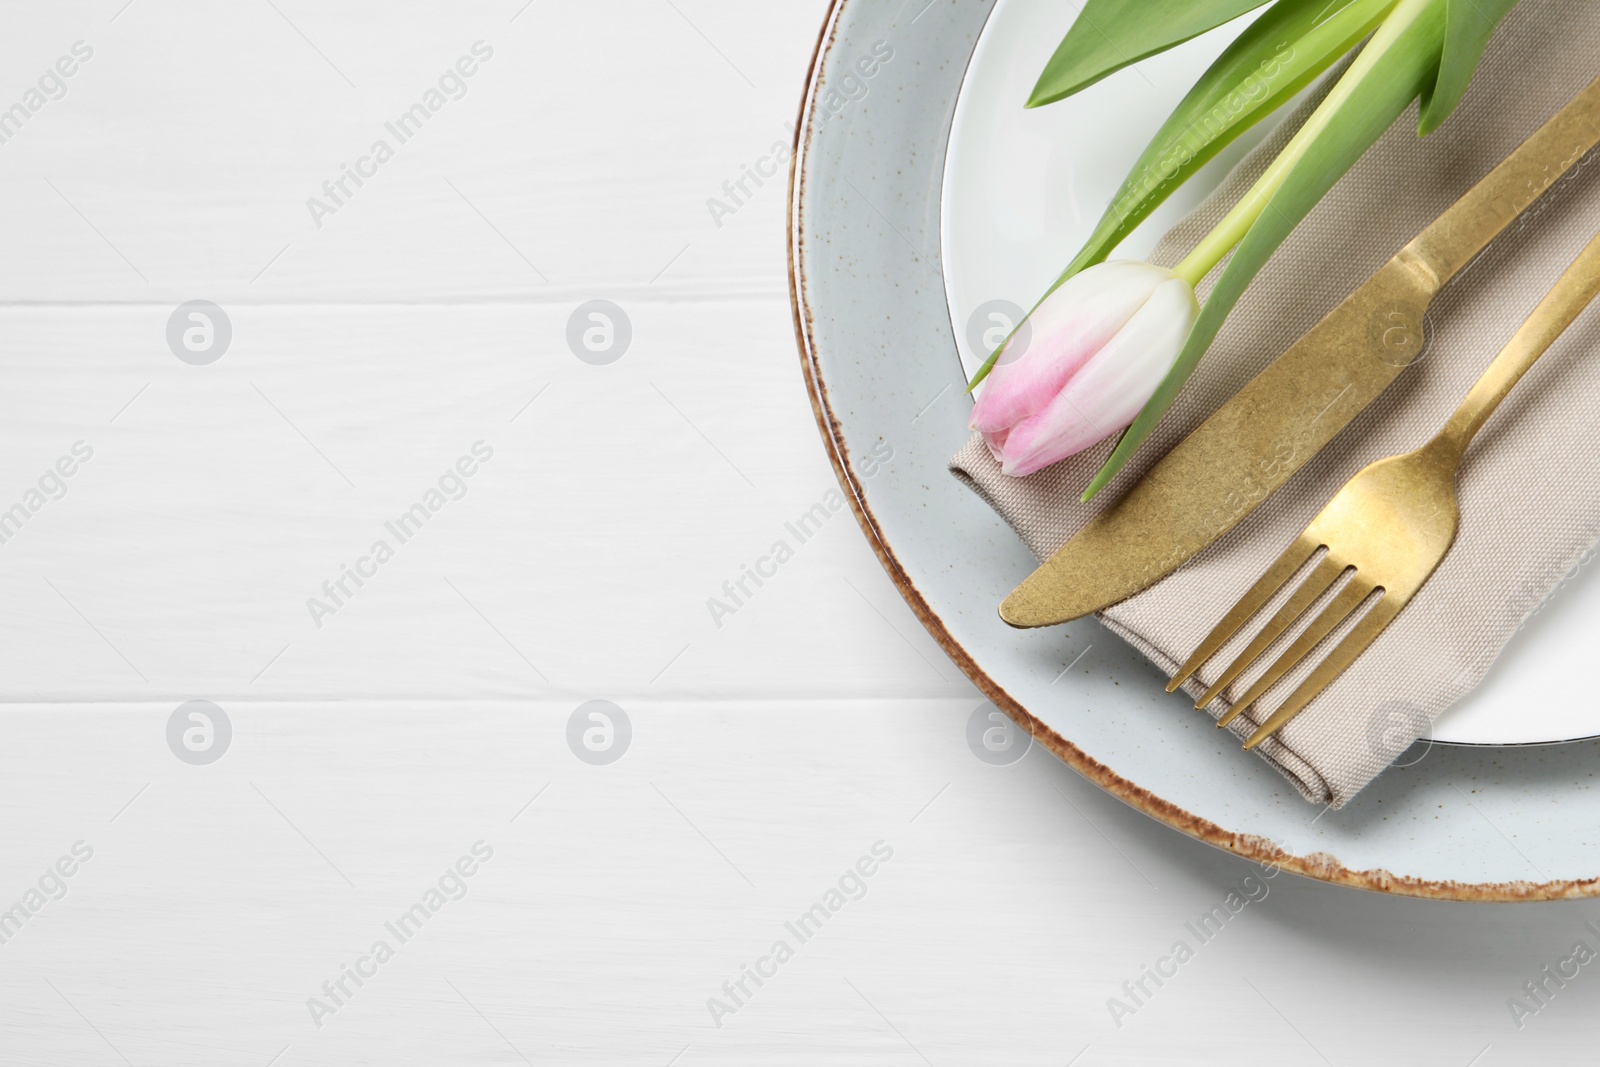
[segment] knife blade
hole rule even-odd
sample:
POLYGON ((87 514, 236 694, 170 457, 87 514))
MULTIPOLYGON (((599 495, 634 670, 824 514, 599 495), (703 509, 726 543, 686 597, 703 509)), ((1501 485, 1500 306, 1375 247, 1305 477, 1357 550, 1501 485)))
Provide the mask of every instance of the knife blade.
POLYGON ((1092 614, 1148 588, 1236 526, 1336 436, 1422 353, 1425 312, 1442 287, 1600 142, 1600 81, 1598 77, 1262 372, 1149 469, 1127 494, 1091 520, 1001 603, 1000 616, 1019 629, 1054 625, 1092 614))

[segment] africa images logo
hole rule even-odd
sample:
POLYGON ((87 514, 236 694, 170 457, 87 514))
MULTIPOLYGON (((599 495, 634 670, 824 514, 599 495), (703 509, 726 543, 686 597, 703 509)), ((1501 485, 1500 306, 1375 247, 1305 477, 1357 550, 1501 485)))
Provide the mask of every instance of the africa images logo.
MULTIPOLYGON (((830 488, 814 503, 793 520, 784 523, 785 536, 778 537, 762 555, 756 557, 753 564, 742 562, 737 576, 724 581, 720 593, 707 598, 706 605, 714 627, 721 630, 725 619, 739 613, 769 581, 777 577, 783 565, 795 558, 797 550, 818 535, 832 517, 846 510, 847 501, 837 488, 830 488)), ((859 466, 863 480, 873 478, 895 459, 894 448, 881 439, 862 455, 859 466)))
POLYGON ((470 55, 462 55, 438 77, 436 84, 426 89, 419 100, 383 126, 393 143, 386 137, 375 138, 367 153, 356 158, 353 166, 341 163, 339 175, 323 182, 320 196, 307 197, 306 205, 315 228, 322 229, 325 218, 336 214, 397 154, 397 148, 406 144, 421 132, 422 128, 451 101, 462 99, 469 91, 468 81, 494 56, 494 48, 482 40, 478 40, 470 46, 470 55))

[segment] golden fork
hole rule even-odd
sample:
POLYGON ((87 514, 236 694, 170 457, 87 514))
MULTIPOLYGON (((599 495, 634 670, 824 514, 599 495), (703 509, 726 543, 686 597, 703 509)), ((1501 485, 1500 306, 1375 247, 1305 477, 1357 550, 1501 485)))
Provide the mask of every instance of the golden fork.
POLYGON ((1216 626, 1166 687, 1170 693, 1190 678, 1322 548, 1328 552, 1283 606, 1195 703, 1203 709, 1283 635, 1345 572, 1353 570, 1349 581, 1274 664, 1234 704, 1216 725, 1223 728, 1303 660, 1375 592, 1382 597, 1243 746, 1250 750, 1293 718, 1372 643, 1430 577, 1452 545, 1458 528, 1457 475, 1466 447, 1514 386, 1600 291, 1600 237, 1596 236, 1565 272, 1484 373, 1438 435, 1418 450, 1374 462, 1349 481, 1286 551, 1216 626))

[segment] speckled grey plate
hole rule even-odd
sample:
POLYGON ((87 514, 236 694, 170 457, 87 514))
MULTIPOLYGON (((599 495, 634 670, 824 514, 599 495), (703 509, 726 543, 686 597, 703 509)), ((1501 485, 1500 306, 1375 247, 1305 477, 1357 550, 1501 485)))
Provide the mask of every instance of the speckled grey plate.
POLYGON ((964 439, 969 404, 947 306, 940 259, 940 198, 948 132, 965 71, 992 5, 981 0, 835 0, 823 30, 801 111, 791 183, 790 256, 796 327, 803 365, 825 446, 865 533, 902 594, 943 648, 984 693, 1068 764, 1106 790, 1175 829, 1235 853, 1322 880, 1394 893, 1450 899, 1533 900, 1600 895, 1600 797, 1594 789, 1600 742, 1509 748, 1435 746, 1409 766, 1391 768, 1345 809, 1326 813, 1304 802, 1278 774, 1165 693, 1157 670, 1091 620, 1040 631, 1014 631, 998 620, 994 606, 1035 564, 1003 522, 945 472, 948 458, 964 439), (895 448, 895 462, 865 479, 854 463, 882 440, 895 448), (894 59, 864 76, 887 46, 894 59), (1087 649, 1069 676, 1056 681, 1067 663, 1087 649))

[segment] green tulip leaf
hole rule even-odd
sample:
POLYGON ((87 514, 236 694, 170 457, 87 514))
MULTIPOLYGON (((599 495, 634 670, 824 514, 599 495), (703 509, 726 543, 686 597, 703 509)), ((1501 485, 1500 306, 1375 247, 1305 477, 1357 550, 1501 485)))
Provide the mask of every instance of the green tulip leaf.
POLYGON ((1418 134, 1424 136, 1436 129, 1447 119, 1464 95, 1491 36, 1500 22, 1518 0, 1445 0, 1445 33, 1438 77, 1434 85, 1423 91, 1418 134))
POLYGON ((1148 403, 1125 432, 1084 493, 1084 501, 1094 496, 1122 469, 1167 412, 1247 286, 1286 237, 1355 162, 1436 79, 1446 24, 1442 4, 1406 2, 1409 18, 1388 41, 1382 52, 1369 58, 1366 51, 1379 46, 1378 37, 1368 44, 1357 63, 1373 63, 1360 77, 1341 79, 1336 92, 1353 82, 1344 98, 1328 112, 1318 112, 1319 129, 1311 132, 1311 120, 1301 132, 1308 137, 1304 154, 1287 170, 1282 181, 1239 244, 1211 292, 1179 356, 1148 403))
POLYGON ((1166 50, 1265 4, 1269 0, 1087 0, 1069 31, 1045 67, 1026 105, 1031 108, 1059 101, 1137 61, 1166 50))
MULTIPOLYGON (((1223 52, 1180 103, 1140 157, 1080 251, 1045 294, 1049 295, 1082 269, 1105 260, 1117 245, 1184 183, 1229 144, 1280 107, 1368 35, 1394 5, 1392 0, 1279 0, 1223 52)), ((998 359, 1004 344, 992 352, 968 385, 969 392, 984 380, 998 359)))
POLYGON ((1090 238, 1051 289, 1086 267, 1102 261, 1132 230, 1221 150, 1274 111, 1370 34, 1393 6, 1394 0, 1280 0, 1256 21, 1212 64, 1159 130, 1107 208, 1090 238))

